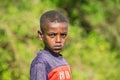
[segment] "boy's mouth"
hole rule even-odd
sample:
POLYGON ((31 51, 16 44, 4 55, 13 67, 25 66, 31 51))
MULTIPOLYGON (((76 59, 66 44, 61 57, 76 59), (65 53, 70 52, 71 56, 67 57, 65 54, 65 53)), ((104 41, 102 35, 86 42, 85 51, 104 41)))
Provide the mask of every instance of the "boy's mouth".
POLYGON ((62 45, 55 45, 54 48, 56 50, 61 50, 62 49, 62 45))
POLYGON ((61 50, 63 48, 61 47, 54 47, 55 50, 61 50))
POLYGON ((56 45, 53 47, 58 48, 62 48, 62 45, 56 45))

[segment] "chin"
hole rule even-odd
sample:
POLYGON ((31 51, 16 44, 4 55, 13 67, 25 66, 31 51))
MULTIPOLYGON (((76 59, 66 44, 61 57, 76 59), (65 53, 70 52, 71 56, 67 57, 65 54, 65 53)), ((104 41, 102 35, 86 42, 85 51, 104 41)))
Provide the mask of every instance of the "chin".
POLYGON ((49 51, 53 53, 58 54, 60 53, 62 49, 48 49, 49 51))
POLYGON ((54 53, 58 54, 62 51, 60 50, 56 50, 58 51, 54 51, 54 53))

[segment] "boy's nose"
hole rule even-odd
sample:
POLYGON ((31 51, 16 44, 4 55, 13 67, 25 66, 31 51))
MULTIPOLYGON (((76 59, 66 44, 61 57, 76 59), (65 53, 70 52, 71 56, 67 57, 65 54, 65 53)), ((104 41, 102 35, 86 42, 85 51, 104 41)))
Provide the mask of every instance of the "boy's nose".
POLYGON ((61 37, 60 36, 56 36, 56 41, 57 43, 61 43, 61 37))

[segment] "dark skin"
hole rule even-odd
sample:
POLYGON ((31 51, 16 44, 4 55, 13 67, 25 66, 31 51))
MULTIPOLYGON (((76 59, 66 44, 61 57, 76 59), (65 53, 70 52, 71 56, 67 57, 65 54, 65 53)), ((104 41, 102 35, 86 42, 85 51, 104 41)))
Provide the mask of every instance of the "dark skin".
POLYGON ((44 27, 43 32, 40 32, 39 30, 39 37, 42 41, 43 39, 43 41, 45 45, 45 49, 53 53, 60 53, 62 49, 63 48, 67 38, 68 26, 69 25, 65 22, 46 22, 45 25, 45 29, 44 27))

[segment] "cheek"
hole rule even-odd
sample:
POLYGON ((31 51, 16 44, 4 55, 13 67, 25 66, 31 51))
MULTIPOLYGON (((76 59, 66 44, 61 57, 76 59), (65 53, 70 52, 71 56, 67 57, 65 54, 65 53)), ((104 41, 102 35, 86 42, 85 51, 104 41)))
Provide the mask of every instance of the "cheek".
POLYGON ((52 45, 54 44, 54 39, 46 38, 46 40, 47 44, 52 45))
POLYGON ((64 45, 66 42, 67 38, 64 38, 66 39, 62 39, 64 40, 62 41, 64 45))

